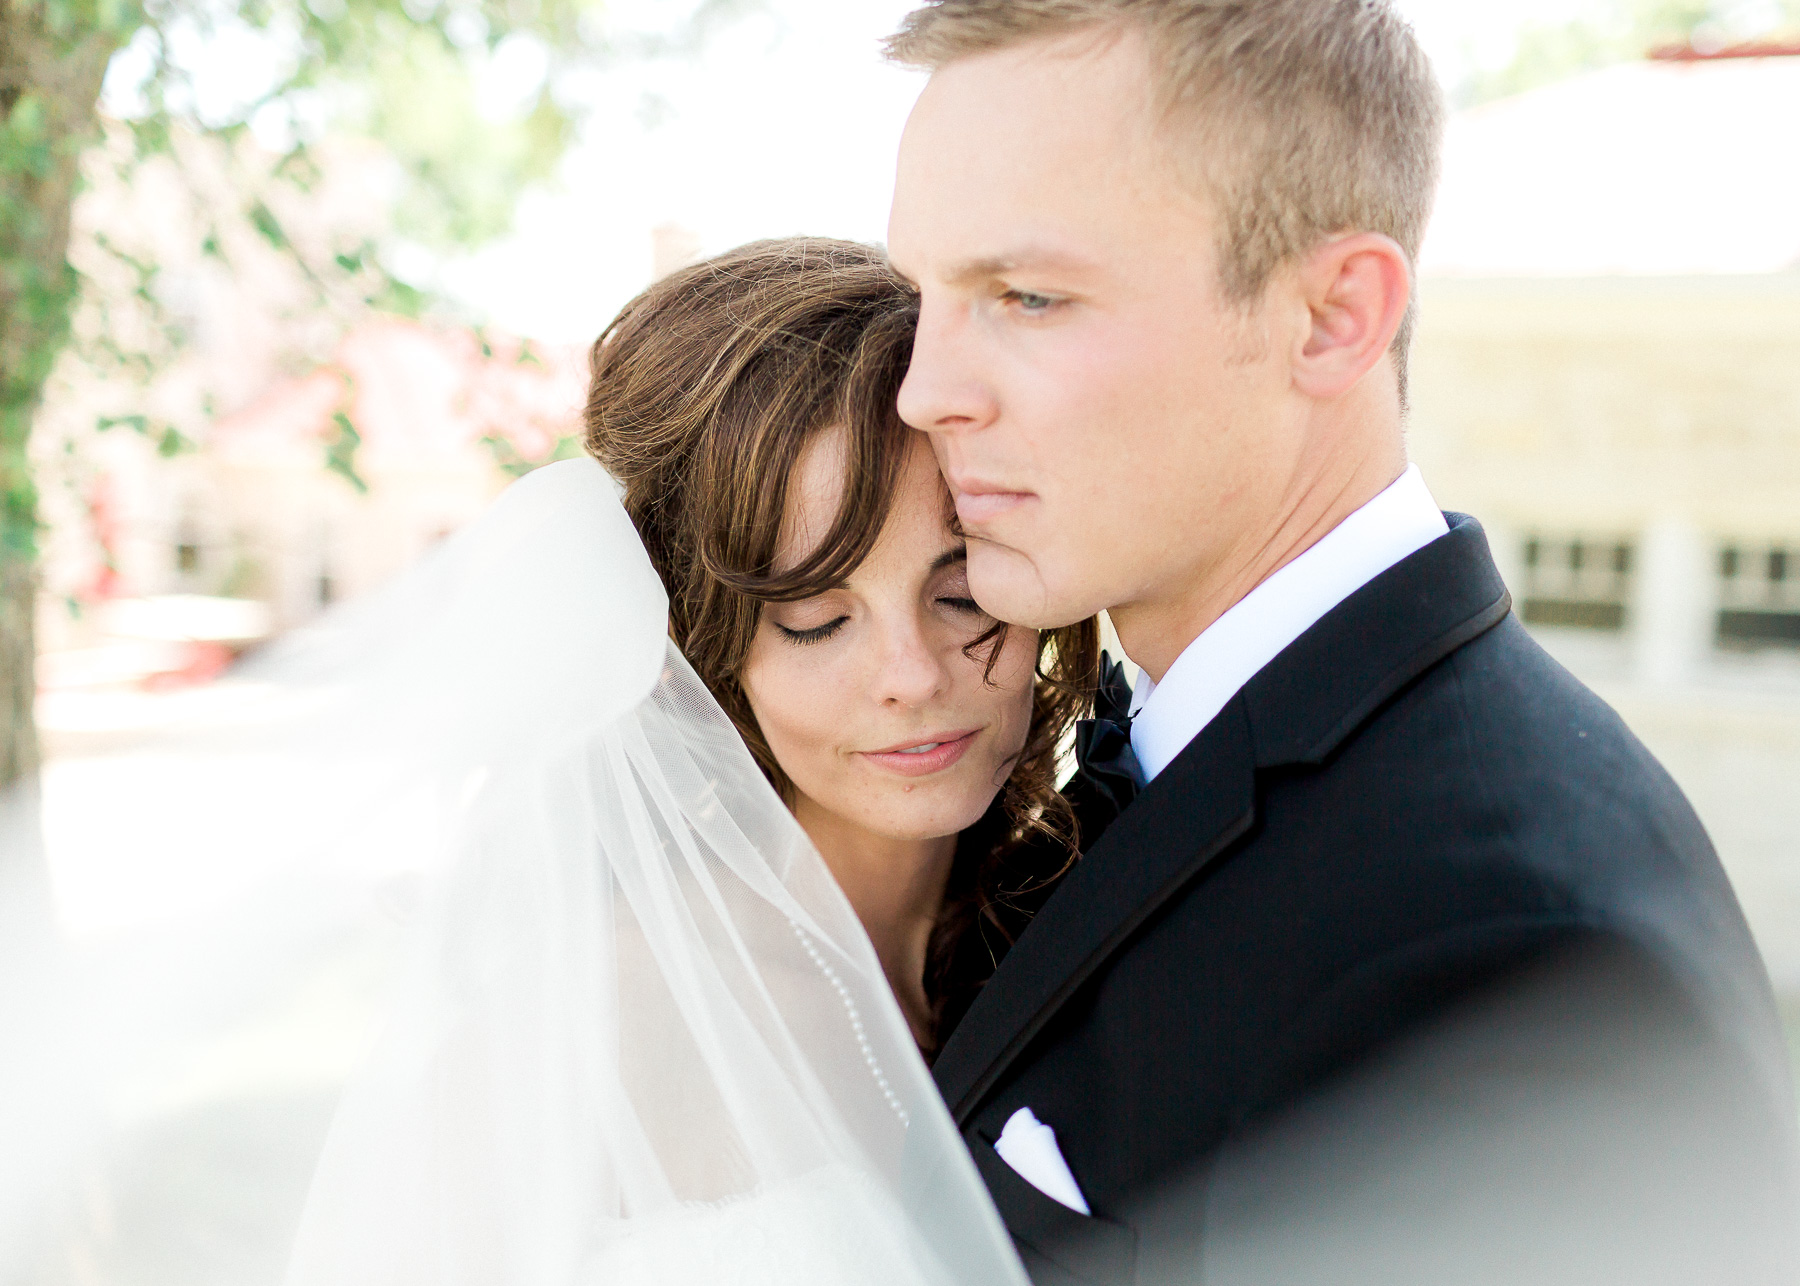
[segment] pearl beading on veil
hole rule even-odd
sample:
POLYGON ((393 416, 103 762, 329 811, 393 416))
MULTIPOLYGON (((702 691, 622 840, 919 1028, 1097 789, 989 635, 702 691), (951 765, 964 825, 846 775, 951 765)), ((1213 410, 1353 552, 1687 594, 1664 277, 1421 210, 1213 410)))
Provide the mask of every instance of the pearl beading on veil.
POLYGON ((904 1128, 910 1125, 909 1115, 894 1092, 867 1038, 862 1018, 854 1000, 834 969, 818 950, 811 938, 798 924, 790 920, 791 927, 806 952, 840 997, 866 1064, 889 1105, 904 1128))

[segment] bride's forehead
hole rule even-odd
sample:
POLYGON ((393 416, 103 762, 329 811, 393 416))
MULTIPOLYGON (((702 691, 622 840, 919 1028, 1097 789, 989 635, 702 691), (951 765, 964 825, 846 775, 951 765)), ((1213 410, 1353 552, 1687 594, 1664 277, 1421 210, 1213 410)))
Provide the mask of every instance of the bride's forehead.
POLYGON ((843 425, 834 425, 818 431, 800 452, 788 481, 782 536, 783 545, 797 544, 809 547, 825 535, 841 506, 848 478, 849 460, 849 434, 843 425))
MULTIPOLYGON (((850 464, 849 435, 842 426, 833 426, 817 433, 802 451, 789 478, 779 544, 784 561, 797 561, 827 537, 843 505, 850 464)), ((909 433, 905 457, 889 504, 883 540, 903 530, 914 534, 940 527, 947 531, 953 509, 936 461, 922 435, 909 433)))

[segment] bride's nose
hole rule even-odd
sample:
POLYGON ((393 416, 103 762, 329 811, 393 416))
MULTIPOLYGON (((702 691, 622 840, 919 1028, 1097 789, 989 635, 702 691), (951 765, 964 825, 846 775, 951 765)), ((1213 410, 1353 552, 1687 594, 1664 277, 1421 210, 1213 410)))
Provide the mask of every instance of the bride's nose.
POLYGON ((888 622, 882 633, 882 651, 875 674, 875 696, 884 705, 907 707, 923 706, 942 693, 948 681, 948 674, 942 659, 927 637, 920 621, 909 618, 888 622))

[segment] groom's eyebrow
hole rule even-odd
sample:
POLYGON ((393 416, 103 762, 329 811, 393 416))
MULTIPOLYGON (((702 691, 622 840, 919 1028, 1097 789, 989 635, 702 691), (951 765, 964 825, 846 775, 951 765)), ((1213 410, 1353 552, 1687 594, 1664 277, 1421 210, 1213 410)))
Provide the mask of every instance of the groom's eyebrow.
POLYGON ((1044 268, 1077 271, 1091 270, 1095 265, 1082 257, 1047 247, 1027 246, 1011 252, 972 259, 955 266, 947 276, 954 284, 965 284, 1019 270, 1044 268))

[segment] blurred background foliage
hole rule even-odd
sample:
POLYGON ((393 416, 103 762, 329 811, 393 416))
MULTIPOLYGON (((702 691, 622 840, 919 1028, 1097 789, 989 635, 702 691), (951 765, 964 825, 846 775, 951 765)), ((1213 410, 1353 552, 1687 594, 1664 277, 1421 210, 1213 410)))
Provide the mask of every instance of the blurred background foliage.
MULTIPOLYGON (((593 105, 587 89, 618 62, 698 46, 717 25, 754 6, 756 0, 703 0, 654 37, 618 33, 600 0, 0 0, 0 785, 31 772, 39 759, 32 725, 33 609, 41 516, 29 445, 46 384, 73 337, 83 359, 147 381, 178 352, 188 337, 161 281, 161 265, 137 248, 100 242, 128 283, 122 299, 109 299, 70 262, 71 213, 93 154, 102 149, 127 186, 147 163, 172 163, 211 208, 201 250, 229 262, 233 236, 244 229, 288 257, 327 315, 361 307, 416 315, 437 305, 429 271, 436 255, 477 246, 508 231, 520 195, 551 177, 593 105), (370 195, 387 207, 376 232, 363 227, 323 241, 293 236, 283 212, 304 203, 322 177, 318 150, 348 137, 380 148, 399 177, 394 191, 370 195), (85 288, 100 321, 94 333, 78 335, 72 323, 85 288), (148 324, 111 324, 134 306, 148 324)), ((168 453, 183 450, 182 433, 141 413, 102 416, 93 431, 128 429, 150 436, 168 453)), ((328 443, 321 464, 355 479, 353 430, 328 443)))

